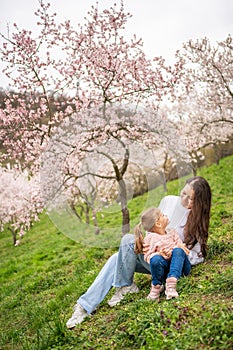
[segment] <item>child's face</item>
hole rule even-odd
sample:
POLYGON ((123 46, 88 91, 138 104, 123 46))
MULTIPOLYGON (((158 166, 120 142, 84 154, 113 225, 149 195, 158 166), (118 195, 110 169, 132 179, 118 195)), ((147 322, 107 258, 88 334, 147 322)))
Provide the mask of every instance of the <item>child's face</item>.
POLYGON ((169 221, 168 217, 161 212, 160 211, 160 215, 157 221, 155 222, 158 223, 161 227, 162 228, 166 228, 169 223, 169 221))

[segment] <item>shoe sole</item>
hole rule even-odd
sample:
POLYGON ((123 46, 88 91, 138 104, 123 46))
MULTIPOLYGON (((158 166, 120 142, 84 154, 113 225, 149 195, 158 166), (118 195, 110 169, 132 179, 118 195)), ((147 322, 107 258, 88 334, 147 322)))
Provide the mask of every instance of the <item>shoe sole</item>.
POLYGON ((178 296, 166 296, 166 300, 174 299, 178 298, 178 296))

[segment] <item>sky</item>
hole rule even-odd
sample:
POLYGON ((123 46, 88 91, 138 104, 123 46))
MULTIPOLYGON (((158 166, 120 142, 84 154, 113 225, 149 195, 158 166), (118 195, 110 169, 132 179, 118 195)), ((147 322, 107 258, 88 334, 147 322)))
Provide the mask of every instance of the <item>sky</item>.
MULTIPOLYGON (((145 53, 151 58, 157 56, 161 56, 165 58, 167 62, 173 63, 176 50, 181 49, 183 44, 190 39, 196 39, 204 37, 208 38, 213 42, 224 40, 228 34, 233 35, 233 0, 128 0, 124 0, 124 6, 126 11, 131 13, 132 16, 126 25, 126 36, 130 38, 135 34, 143 40, 145 53)), ((36 17, 33 15, 39 4, 38 0, 0 0, 0 32, 6 33, 7 24, 12 25, 16 23, 22 28, 35 30, 36 17)), ((83 23, 83 19, 92 5, 96 4, 96 0, 50 0, 51 7, 52 11, 57 13, 59 20, 70 19, 73 24, 78 23, 83 23)), ((100 9, 108 8, 115 3, 120 4, 120 0, 98 0, 100 9)), ((6 82, 1 69, 0 76, 0 86, 4 86, 6 82)))

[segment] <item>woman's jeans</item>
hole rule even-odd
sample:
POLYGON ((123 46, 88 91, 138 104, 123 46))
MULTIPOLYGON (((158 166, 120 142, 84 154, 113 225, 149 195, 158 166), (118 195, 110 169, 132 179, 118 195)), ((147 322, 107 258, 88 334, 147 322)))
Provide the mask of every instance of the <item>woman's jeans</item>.
POLYGON ((128 286, 133 283, 133 277, 135 272, 144 273, 150 274, 150 265, 144 261, 144 255, 134 253, 134 234, 127 234, 122 238, 120 247, 118 252, 112 255, 107 261, 96 278, 92 284, 88 289, 77 301, 89 314, 98 306, 105 297, 109 291, 113 287, 117 287, 128 286))
POLYGON ((172 254, 171 260, 167 260, 160 255, 153 256, 150 260, 150 265, 152 277, 152 284, 155 285, 162 284, 165 279, 169 277, 174 277, 178 280, 182 275, 186 276, 190 273, 191 269, 191 265, 187 256, 182 248, 174 248, 172 254))
MULTIPOLYGON (((120 244, 119 251, 111 256, 107 261, 96 278, 92 284, 88 289, 77 301, 89 314, 93 312, 96 308, 102 301, 108 293, 112 287, 120 287, 132 285, 135 272, 151 274, 150 266, 144 259, 144 254, 134 254, 134 243, 135 239, 133 234, 126 234, 122 239, 120 244)), ((186 274, 186 262, 188 267, 188 261, 185 260, 185 269, 183 273, 186 274)))

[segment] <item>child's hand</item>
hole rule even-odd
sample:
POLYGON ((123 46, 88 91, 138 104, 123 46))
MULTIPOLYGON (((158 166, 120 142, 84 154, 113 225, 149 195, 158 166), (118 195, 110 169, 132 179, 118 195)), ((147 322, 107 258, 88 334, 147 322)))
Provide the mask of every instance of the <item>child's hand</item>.
POLYGON ((172 254, 172 249, 170 248, 162 248, 159 252, 160 256, 161 255, 166 259, 170 259, 172 254))
POLYGON ((178 244, 177 246, 178 248, 182 248, 186 254, 187 255, 189 255, 189 250, 186 246, 185 244, 178 244))

